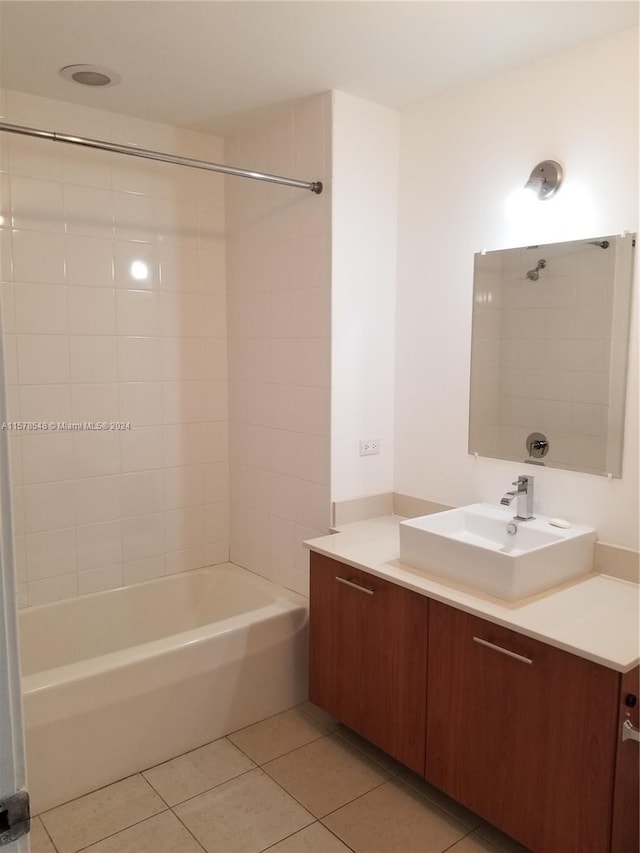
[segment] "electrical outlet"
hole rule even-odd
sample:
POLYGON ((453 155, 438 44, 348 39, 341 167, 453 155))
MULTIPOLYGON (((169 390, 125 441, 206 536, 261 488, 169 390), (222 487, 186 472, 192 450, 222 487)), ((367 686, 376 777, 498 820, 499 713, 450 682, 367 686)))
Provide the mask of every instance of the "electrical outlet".
POLYGON ((380 453, 380 439, 370 439, 366 440, 360 440, 359 444, 360 448, 360 456, 375 455, 380 453))

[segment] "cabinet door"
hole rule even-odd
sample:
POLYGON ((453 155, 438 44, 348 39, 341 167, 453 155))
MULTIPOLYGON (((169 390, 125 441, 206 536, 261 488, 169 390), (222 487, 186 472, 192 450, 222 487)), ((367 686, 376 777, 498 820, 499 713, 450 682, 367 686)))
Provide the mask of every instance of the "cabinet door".
POLYGON ((614 800, 612 843, 612 853, 638 853, 640 846, 640 746, 634 739, 622 740, 623 724, 627 721, 637 729, 640 725, 640 670, 636 668, 622 676, 620 696, 614 800))
POLYGON ((422 774, 424 770, 427 644, 427 598, 318 554, 312 552, 310 591, 310 699, 346 725, 409 767, 422 774))
POLYGON ((426 779, 537 853, 606 853, 610 848, 613 778, 619 682, 618 673, 436 602, 430 602, 430 612, 426 766, 426 779))

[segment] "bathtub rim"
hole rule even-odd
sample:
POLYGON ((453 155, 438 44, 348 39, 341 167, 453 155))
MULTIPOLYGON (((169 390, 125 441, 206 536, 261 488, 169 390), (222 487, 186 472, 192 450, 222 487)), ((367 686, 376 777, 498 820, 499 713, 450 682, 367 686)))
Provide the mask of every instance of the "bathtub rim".
MULTIPOLYGON (((213 637, 247 627, 257 620, 267 620, 285 612, 308 611, 308 599, 284 587, 280 586, 245 568, 229 562, 225 562, 192 570, 80 596, 69 600, 79 601, 137 588, 169 582, 178 578, 211 573, 222 570, 229 574, 249 574, 251 581, 272 594, 273 600, 265 605, 193 628, 111 652, 21 676, 22 696, 32 696, 61 684, 69 684, 158 657, 192 645, 196 646, 213 637)), ((42 604, 29 609, 34 611, 69 603, 67 600, 42 604)))

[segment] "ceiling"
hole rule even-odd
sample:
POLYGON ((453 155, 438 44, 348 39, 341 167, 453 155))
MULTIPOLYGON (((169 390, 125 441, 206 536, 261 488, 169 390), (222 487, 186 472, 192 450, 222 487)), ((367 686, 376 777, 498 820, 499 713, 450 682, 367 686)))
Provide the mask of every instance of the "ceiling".
POLYGON ((638 24, 638 2, 531 0, 527 2, 463 2, 339 0, 298 0, 279 2, 268 0, 44 0, 0 0, 0 83, 6 87, 222 135, 240 124, 247 113, 284 100, 335 89, 400 109, 440 92, 475 81, 638 24), (123 77, 120 85, 100 90, 63 81, 57 70, 75 62, 111 67, 123 77))

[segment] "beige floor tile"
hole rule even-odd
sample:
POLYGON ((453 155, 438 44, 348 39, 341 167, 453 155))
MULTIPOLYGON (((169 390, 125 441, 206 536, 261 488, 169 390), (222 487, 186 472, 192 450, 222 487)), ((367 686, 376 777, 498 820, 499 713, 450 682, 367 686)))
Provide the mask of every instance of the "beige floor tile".
POLYGON ((322 709, 310 701, 299 704, 298 708, 308 714, 329 729, 334 729, 339 725, 338 721, 322 709))
POLYGON ((31 849, 31 853, 56 853, 55 848, 45 830, 40 818, 36 817, 31 820, 30 839, 31 849))
POLYGON ((481 836, 492 844, 503 853, 529 853, 528 849, 512 838, 491 825, 483 822, 476 830, 477 834, 481 836))
POLYGON ((229 735, 229 740, 237 746, 255 762, 261 765, 310 742, 326 734, 328 729, 317 720, 297 708, 293 708, 229 735))
POLYGON ((390 778, 390 774, 353 747, 334 735, 328 735, 265 765, 263 769, 317 817, 321 817, 370 790, 390 778))
POLYGON ((356 748, 365 753, 370 759, 384 768, 393 776, 407 770, 406 768, 396 760, 355 732, 340 724, 335 729, 335 735, 341 738, 356 748))
POLYGON ((202 848, 178 819, 175 815, 168 811, 148 819, 83 850, 83 853, 203 853, 202 848))
POLYGON ((468 834, 469 829, 400 781, 392 780, 349 804, 323 819, 323 823, 337 835, 357 853, 440 853, 468 834))
POLYGON ((142 774, 166 802, 172 806, 191 798, 217 785, 225 782, 255 767, 255 764, 225 738, 223 738, 150 769, 142 774))
POLYGON ((268 849, 268 853, 352 853, 349 849, 334 835, 320 823, 316 822, 273 846, 268 849))
POLYGON ((149 784, 139 775, 135 775, 42 814, 41 818, 59 853, 72 853, 145 819, 166 809, 166 806, 149 784))
POLYGON ((260 769, 255 769, 175 807, 175 812, 202 845, 208 853, 257 853, 292 834, 313 822, 313 817, 287 794, 260 769))
POLYGON ((428 798, 439 806, 453 817, 459 820, 470 828, 475 829, 483 823, 482 818, 475 814, 415 773, 404 767, 399 774, 400 779, 419 793, 428 798))
POLYGON ((472 833, 448 849, 446 853, 500 853, 499 849, 485 839, 480 836, 475 832, 472 833))

